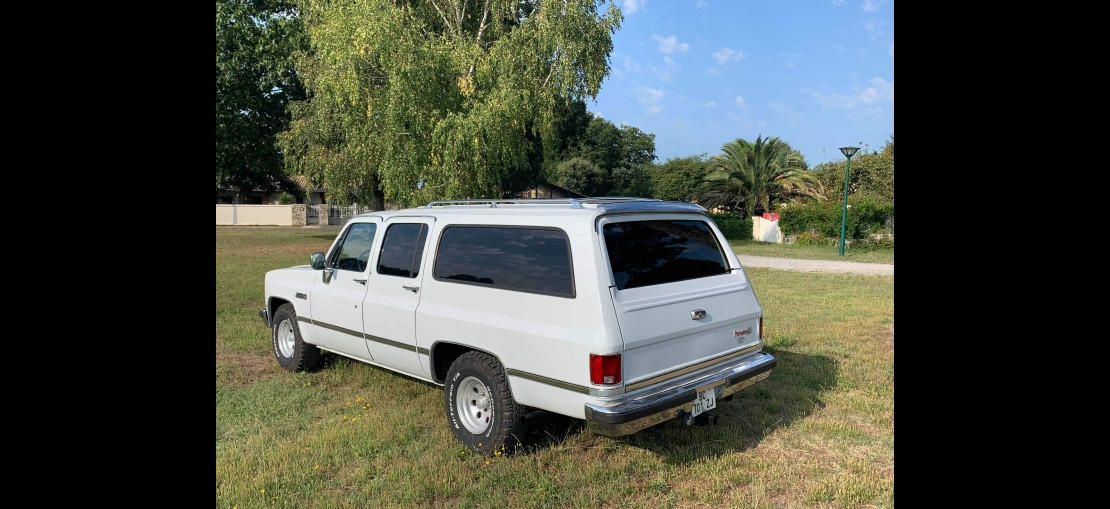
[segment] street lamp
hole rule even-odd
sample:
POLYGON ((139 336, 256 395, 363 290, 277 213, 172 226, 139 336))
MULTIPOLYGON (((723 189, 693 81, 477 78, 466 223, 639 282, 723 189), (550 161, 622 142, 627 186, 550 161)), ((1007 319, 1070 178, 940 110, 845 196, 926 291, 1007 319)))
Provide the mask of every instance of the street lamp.
POLYGON ((859 147, 843 147, 839 149, 847 158, 847 163, 844 194, 844 202, 842 212, 842 226, 839 244, 839 256, 844 257, 844 248, 846 241, 845 237, 846 233, 846 216, 847 206, 848 188, 850 169, 850 161, 852 157, 859 149, 859 147))

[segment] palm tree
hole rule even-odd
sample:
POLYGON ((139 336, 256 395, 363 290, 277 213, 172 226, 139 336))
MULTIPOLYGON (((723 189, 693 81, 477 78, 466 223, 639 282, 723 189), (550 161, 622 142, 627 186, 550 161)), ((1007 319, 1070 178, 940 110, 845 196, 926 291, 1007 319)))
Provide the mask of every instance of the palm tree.
POLYGON ((723 154, 710 159, 710 173, 691 195, 705 208, 724 207, 744 210, 749 217, 759 212, 772 210, 773 203, 796 196, 808 196, 821 197, 819 181, 809 173, 802 155, 777 137, 764 139, 760 135, 753 144, 741 138, 722 146, 723 154))

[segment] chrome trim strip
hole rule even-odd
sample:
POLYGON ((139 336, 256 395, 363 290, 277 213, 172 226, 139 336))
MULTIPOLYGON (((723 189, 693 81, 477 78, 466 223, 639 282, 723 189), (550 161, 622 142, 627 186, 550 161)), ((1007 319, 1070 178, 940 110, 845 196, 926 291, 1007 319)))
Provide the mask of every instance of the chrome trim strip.
POLYGON ((352 330, 330 324, 320 321, 298 316, 298 320, 339 332, 382 344, 405 350, 411 350, 419 354, 428 355, 429 351, 423 348, 398 342, 375 336, 357 332, 352 330))
POLYGON ((681 369, 632 384, 627 386, 627 390, 631 391, 699 370, 710 366, 757 350, 763 345, 760 341, 739 351, 728 354, 681 369))
POLYGON ((417 347, 417 353, 420 354, 425 355, 429 355, 429 350, 425 348, 419 347, 417 347))
POLYGON ((363 337, 363 333, 355 331, 341 327, 316 320, 316 321, 306 319, 310 323, 316 326, 320 326, 320 327, 361 338, 363 337))
POLYGON ((515 376, 552 386, 584 394, 590 394, 590 388, 557 380, 539 375, 518 370, 506 368, 506 375, 515 376))

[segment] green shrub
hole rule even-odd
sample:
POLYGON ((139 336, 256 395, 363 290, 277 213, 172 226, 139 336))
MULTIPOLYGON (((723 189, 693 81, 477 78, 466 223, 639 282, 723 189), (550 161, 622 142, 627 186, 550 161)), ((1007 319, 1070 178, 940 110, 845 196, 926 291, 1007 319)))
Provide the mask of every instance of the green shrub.
POLYGON ((835 243, 835 239, 816 233, 807 231, 797 234, 794 243, 798 245, 833 246, 835 243))
POLYGON ((282 205, 295 204, 296 199, 293 195, 287 192, 282 192, 278 199, 278 204, 282 205))
POLYGON ((724 235, 728 240, 753 240, 753 221, 751 217, 744 217, 743 215, 735 213, 727 213, 723 214, 709 214, 724 235))
MULTIPOLYGON (((785 234, 801 234, 805 232, 813 232, 829 238, 840 237, 843 208, 843 202, 816 202, 784 204, 780 209, 779 228, 785 234)), ((845 233, 847 237, 853 239, 863 239, 874 233, 886 232, 885 224, 888 216, 893 214, 894 208, 893 203, 880 201, 867 196, 849 196, 845 233)))
POLYGON ((885 250, 894 250, 894 239, 886 237, 876 238, 868 238, 854 242, 850 246, 851 249, 860 249, 868 251, 885 250))

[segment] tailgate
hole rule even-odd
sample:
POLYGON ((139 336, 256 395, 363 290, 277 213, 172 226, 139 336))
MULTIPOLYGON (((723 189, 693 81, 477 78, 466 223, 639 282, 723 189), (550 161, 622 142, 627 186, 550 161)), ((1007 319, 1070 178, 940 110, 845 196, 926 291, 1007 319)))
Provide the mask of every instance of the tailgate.
POLYGON ((629 391, 706 367, 718 362, 757 352, 761 349, 759 325, 762 310, 744 273, 723 251, 715 229, 702 215, 696 219, 658 219, 631 221, 606 221, 599 232, 603 237, 614 278, 610 291, 624 343, 622 358, 623 377, 629 391))

